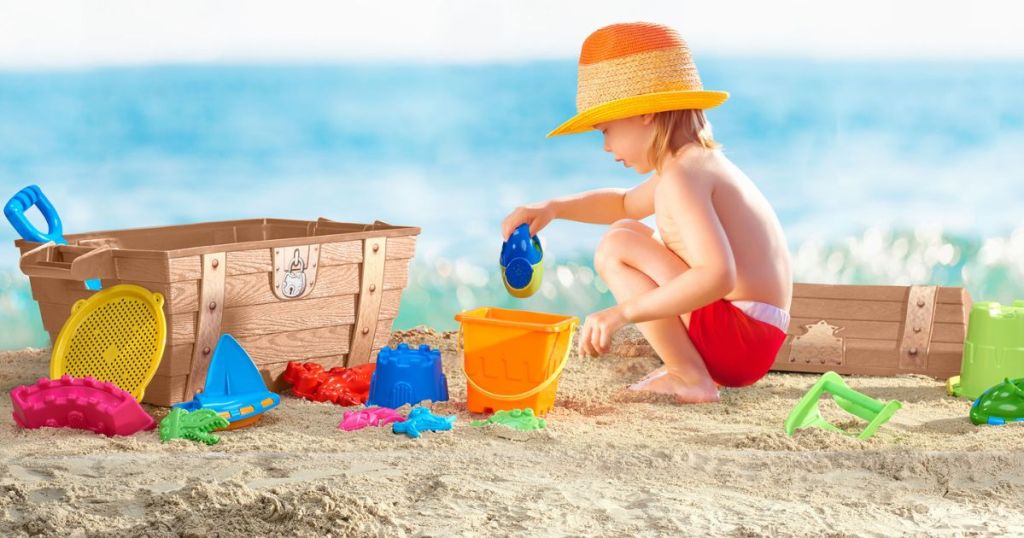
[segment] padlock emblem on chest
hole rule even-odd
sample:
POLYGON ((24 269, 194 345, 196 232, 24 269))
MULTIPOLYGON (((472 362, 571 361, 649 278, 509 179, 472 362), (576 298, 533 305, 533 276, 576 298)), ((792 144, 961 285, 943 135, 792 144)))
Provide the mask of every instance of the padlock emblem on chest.
POLYGON ((294 298, 300 296, 305 291, 306 285, 306 277, 305 272, 306 268, 306 264, 302 259, 300 255, 299 249, 295 249, 289 270, 285 276, 282 287, 282 294, 289 298, 294 298))
POLYGON ((274 265, 275 269, 274 282, 274 292, 280 299, 294 299, 303 297, 309 294, 315 282, 317 264, 319 257, 319 245, 298 247, 289 247, 274 249, 274 265))

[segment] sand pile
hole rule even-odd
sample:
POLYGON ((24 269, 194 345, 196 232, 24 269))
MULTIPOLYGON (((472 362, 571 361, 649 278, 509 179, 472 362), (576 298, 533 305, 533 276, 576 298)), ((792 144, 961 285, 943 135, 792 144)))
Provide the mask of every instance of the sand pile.
MULTIPOLYGON (((735 535, 740 536, 924 534, 956 535, 1024 532, 1024 425, 976 428, 967 419, 968 402, 946 397, 942 383, 924 377, 848 378, 849 385, 878 398, 903 400, 904 408, 868 442, 823 431, 801 431, 791 439, 782 433, 782 420, 817 376, 774 373, 751 388, 726 391, 720 404, 688 407, 629 392, 625 387, 659 364, 634 330, 624 331, 612 355, 596 359, 572 359, 564 373, 555 410, 547 416, 548 430, 516 433, 500 427, 472 428, 464 406, 465 384, 454 336, 423 329, 396 334, 395 341, 426 343, 443 348, 452 401, 434 406, 437 412, 460 416, 453 432, 427 433, 418 441, 395 435, 387 428, 347 432, 337 430, 343 408, 288 397, 255 428, 224 433, 221 443, 212 447, 179 440, 162 445, 152 431, 127 438, 108 438, 74 430, 19 430, 10 418, 10 398, 0 398, 0 533, 4 535, 105 536, 316 535, 352 536, 545 535, 735 535)), ((0 355, 0 388, 7 392, 16 385, 30 383, 47 372, 48 352, 28 350, 0 355)), ((855 424, 829 402, 822 409, 833 422, 855 424)), ((167 410, 146 408, 159 420, 167 410)))

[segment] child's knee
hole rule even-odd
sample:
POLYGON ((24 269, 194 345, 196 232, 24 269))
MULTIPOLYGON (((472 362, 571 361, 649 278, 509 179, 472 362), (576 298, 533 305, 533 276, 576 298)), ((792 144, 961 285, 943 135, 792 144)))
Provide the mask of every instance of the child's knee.
POLYGON ((653 235, 654 230, 636 219, 626 219, 621 219, 616 221, 609 226, 609 232, 619 229, 627 229, 644 235, 649 237, 653 235))
POLYGON ((637 232, 625 227, 611 227, 604 235, 596 247, 594 258, 594 266, 598 273, 603 275, 614 264, 620 261, 631 241, 635 241, 637 232))

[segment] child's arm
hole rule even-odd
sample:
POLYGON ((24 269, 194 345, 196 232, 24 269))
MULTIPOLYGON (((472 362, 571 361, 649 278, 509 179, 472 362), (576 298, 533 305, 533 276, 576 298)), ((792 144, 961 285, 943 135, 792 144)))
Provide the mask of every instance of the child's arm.
POLYGON ((689 312, 723 297, 735 287, 735 260, 727 237, 712 203, 712 188, 710 184, 696 185, 684 183, 682 178, 665 177, 661 181, 667 182, 659 199, 664 203, 664 210, 675 223, 687 252, 686 261, 691 265, 689 269, 665 284, 612 307, 597 312, 587 317, 579 337, 580 354, 596 356, 608 350, 614 333, 627 323, 637 323, 676 316, 689 312))
POLYGON ((507 216, 502 225, 503 238, 507 239, 518 225, 525 222, 530 224, 530 234, 536 234, 552 220, 561 219, 594 224, 610 224, 625 217, 640 220, 654 213, 653 193, 657 182, 657 176, 653 176, 642 183, 630 189, 608 188, 598 189, 554 199, 542 203, 519 207, 507 216))

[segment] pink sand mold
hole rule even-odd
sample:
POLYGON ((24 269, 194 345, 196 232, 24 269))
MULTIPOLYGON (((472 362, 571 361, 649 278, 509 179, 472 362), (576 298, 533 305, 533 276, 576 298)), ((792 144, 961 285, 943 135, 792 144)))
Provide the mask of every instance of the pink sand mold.
POLYGON ((394 410, 389 408, 379 407, 371 407, 353 411, 345 411, 343 420, 337 428, 347 431, 353 431, 372 426, 382 426, 393 423, 405 421, 406 418, 394 410))
POLYGON ((13 406, 13 417, 18 426, 29 429, 44 427, 66 427, 91 431, 109 436, 120 435, 131 435, 139 431, 153 429, 156 425, 154 419, 146 413, 132 395, 109 382, 102 382, 90 377, 76 378, 66 375, 56 380, 41 378, 36 384, 16 387, 10 393, 13 406))

